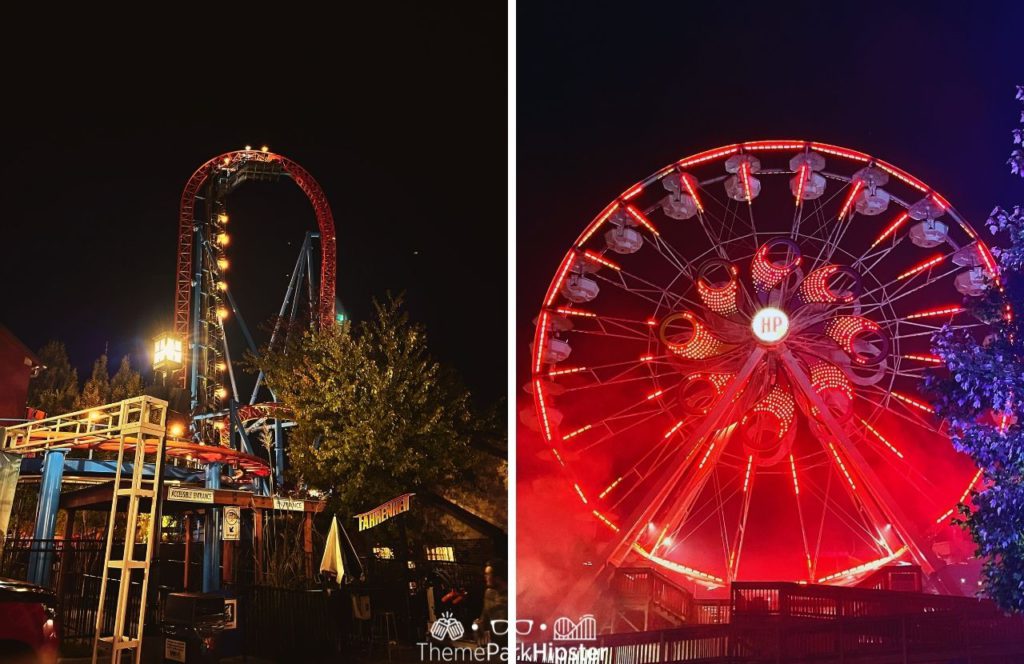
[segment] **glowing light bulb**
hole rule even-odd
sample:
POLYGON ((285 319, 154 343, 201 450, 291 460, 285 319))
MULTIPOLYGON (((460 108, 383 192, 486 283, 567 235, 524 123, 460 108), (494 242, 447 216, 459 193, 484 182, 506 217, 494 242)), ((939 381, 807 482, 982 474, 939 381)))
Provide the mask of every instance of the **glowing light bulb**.
POLYGON ((229 266, 229 261, 225 258, 221 258, 217 260, 217 265, 220 270, 226 270, 229 266))
POLYGON ((218 387, 215 392, 216 397, 222 399, 226 397, 227 395, 227 390, 223 387, 218 387))
POLYGON ((179 423, 175 423, 170 426, 169 431, 170 435, 174 437, 179 437, 183 435, 184 429, 183 425, 179 423))
POLYGON ((223 246, 227 246, 230 241, 229 235, 225 233, 221 233, 217 235, 217 241, 218 245, 223 246))
POLYGON ((227 286, 226 282, 222 281, 218 281, 217 284, 217 289, 221 291, 225 291, 227 290, 227 286))
POLYGON ((218 371, 222 371, 226 370, 226 363, 224 362, 219 362, 215 365, 218 371))
POLYGON ((268 146, 265 145, 260 148, 262 152, 267 153, 269 150, 268 146))
POLYGON ((228 315, 228 313, 227 309, 223 308, 218 308, 216 312, 217 317, 221 320, 225 319, 228 315))
POLYGON ((229 221, 229 216, 225 213, 219 213, 217 217, 217 219, 218 223, 225 224, 229 221))

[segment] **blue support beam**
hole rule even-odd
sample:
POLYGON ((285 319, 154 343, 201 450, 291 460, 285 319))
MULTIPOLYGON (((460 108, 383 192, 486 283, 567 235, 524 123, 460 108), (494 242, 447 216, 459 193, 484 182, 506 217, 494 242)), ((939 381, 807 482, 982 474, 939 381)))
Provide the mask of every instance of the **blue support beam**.
POLYGON ((281 488, 283 485, 283 478, 285 466, 284 437, 282 424, 280 419, 275 419, 274 451, 275 455, 274 463, 275 485, 277 493, 281 493, 281 488))
MULTIPOLYGON (((218 592, 221 587, 221 576, 220 572, 221 558, 220 524, 221 516, 221 508, 211 507, 207 509, 206 521, 204 527, 203 585, 203 592, 218 592)), ((206 469, 206 488, 220 489, 221 479, 221 463, 210 463, 206 469)))
POLYGON ((28 581, 49 588, 54 551, 50 543, 54 539, 65 457, 67 450, 61 449, 47 451, 45 458, 35 524, 34 539, 37 540, 36 545, 30 553, 28 564, 28 581), (49 541, 44 543, 39 541, 49 541))

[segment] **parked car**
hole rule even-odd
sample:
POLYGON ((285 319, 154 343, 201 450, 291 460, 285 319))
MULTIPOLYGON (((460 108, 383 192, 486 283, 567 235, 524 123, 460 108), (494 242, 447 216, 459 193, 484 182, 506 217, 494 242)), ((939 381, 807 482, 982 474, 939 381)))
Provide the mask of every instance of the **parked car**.
POLYGON ((14 664, 56 664, 59 641, 58 620, 54 593, 30 583, 0 577, 0 662, 10 662, 14 664))

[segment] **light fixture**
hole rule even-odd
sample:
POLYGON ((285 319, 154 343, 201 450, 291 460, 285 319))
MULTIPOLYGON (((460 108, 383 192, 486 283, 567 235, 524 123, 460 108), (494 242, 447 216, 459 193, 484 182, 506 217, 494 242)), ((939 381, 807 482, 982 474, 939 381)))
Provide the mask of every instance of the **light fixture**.
POLYGON ((180 369, 183 365, 182 340, 169 332, 159 335, 154 342, 153 369, 160 371, 172 371, 180 369))
POLYGON ((229 266, 229 261, 225 258, 221 258, 217 260, 217 265, 220 270, 225 271, 229 266))

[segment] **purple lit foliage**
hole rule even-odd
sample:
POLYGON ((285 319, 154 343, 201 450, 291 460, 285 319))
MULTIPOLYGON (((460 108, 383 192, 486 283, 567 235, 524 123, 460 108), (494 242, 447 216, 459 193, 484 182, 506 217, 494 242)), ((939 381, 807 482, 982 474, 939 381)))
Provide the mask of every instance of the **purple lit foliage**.
MULTIPOLYGON (((1024 398, 1024 329, 1018 316, 1024 315, 1024 211, 1019 204, 1009 209, 994 207, 987 224, 991 233, 1005 235, 1006 247, 994 250, 1015 316, 1011 321, 1004 320, 1001 297, 993 287, 987 297, 967 303, 974 315, 992 325, 992 331, 981 343, 964 331, 945 328, 932 338, 935 353, 944 361, 947 371, 934 371, 925 377, 926 388, 932 397, 937 413, 946 420, 954 446, 970 455, 984 472, 984 490, 972 493, 973 509, 961 504, 959 524, 967 528, 977 546, 977 555, 985 559, 983 570, 986 594, 1007 610, 1024 612, 1024 427, 1019 419, 1024 398)), ((1008 163, 1013 174, 1024 177, 1024 129, 1013 130, 1014 147, 1008 163)), ((1024 103, 1024 87, 1018 86, 1016 98, 1024 103)))

